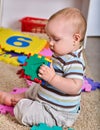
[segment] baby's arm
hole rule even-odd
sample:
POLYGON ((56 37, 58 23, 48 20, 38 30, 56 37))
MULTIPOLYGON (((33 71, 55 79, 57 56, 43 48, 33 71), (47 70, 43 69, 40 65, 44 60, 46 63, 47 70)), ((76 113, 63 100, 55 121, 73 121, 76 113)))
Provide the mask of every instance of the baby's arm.
POLYGON ((52 65, 49 67, 45 65, 42 65, 39 70, 39 74, 38 74, 40 78, 44 79, 46 81, 53 86, 57 88, 65 93, 70 94, 77 94, 80 89, 81 89, 83 81, 81 79, 69 78, 65 78, 60 76, 56 74, 54 69, 53 69, 52 65))

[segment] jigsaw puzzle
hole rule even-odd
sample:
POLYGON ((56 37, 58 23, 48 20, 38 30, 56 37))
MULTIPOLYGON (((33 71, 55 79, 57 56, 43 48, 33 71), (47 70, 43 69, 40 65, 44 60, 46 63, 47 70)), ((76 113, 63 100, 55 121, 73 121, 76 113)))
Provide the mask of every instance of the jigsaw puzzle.
POLYGON ((17 75, 18 74, 20 74, 20 78, 26 78, 26 79, 42 84, 40 83, 44 83, 43 82, 39 76, 38 75, 38 70, 41 65, 44 64, 48 66, 50 66, 51 60, 44 57, 45 56, 40 56, 37 54, 32 55, 34 56, 30 56, 26 59, 24 64, 22 64, 22 69, 18 71, 17 75))
POLYGON ((32 36, 28 34, 26 34, 16 31, 14 31, 10 29, 0 28, 0 44, 1 48, 5 50, 6 51, 13 51, 17 53, 23 53, 27 55, 27 54, 31 53, 32 55, 36 53, 38 53, 44 48, 47 43, 48 42, 44 39, 42 39, 36 36, 32 36))

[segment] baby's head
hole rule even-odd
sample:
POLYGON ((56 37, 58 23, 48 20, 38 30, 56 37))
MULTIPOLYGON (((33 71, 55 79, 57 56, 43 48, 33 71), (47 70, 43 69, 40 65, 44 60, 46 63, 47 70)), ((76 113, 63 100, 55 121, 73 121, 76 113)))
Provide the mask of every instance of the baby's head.
MULTIPOLYGON (((81 43, 84 39, 86 31, 87 25, 86 21, 83 15, 80 10, 79 10, 75 8, 65 8, 57 12, 50 17, 46 26, 46 31, 49 37, 51 42, 61 42, 62 44, 66 42, 67 43, 63 46, 65 46, 69 49, 67 51, 66 49, 66 53, 67 53, 77 50, 79 47, 80 49, 81 43)), ((65 53, 65 50, 63 54, 60 55, 66 54, 65 53)), ((64 48, 59 47, 62 49, 64 48)), ((51 48, 52 50, 52 47, 51 48)))

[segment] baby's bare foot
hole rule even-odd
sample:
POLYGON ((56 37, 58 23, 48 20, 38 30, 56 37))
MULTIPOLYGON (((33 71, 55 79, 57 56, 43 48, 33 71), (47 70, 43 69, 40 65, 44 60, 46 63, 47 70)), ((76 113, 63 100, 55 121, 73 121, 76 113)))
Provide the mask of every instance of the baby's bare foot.
POLYGON ((3 104, 8 106, 12 106, 16 105, 19 100, 23 98, 24 98, 24 93, 20 94, 13 94, 1 91, 0 92, 0 104, 3 104))
POLYGON ((11 94, 6 92, 0 91, 0 104, 2 104, 6 105, 11 106, 11 101, 12 95, 11 94))
POLYGON ((19 94, 13 94, 11 99, 11 103, 14 107, 16 105, 18 101, 19 101, 23 98, 25 98, 25 93, 21 93, 19 94))

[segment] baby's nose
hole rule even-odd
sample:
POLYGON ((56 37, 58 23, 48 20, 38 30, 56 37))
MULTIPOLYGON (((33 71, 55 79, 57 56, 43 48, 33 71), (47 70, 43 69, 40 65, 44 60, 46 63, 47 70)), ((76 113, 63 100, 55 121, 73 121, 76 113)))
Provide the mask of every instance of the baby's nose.
POLYGON ((53 41, 49 41, 49 45, 52 46, 54 45, 54 42, 53 41))

